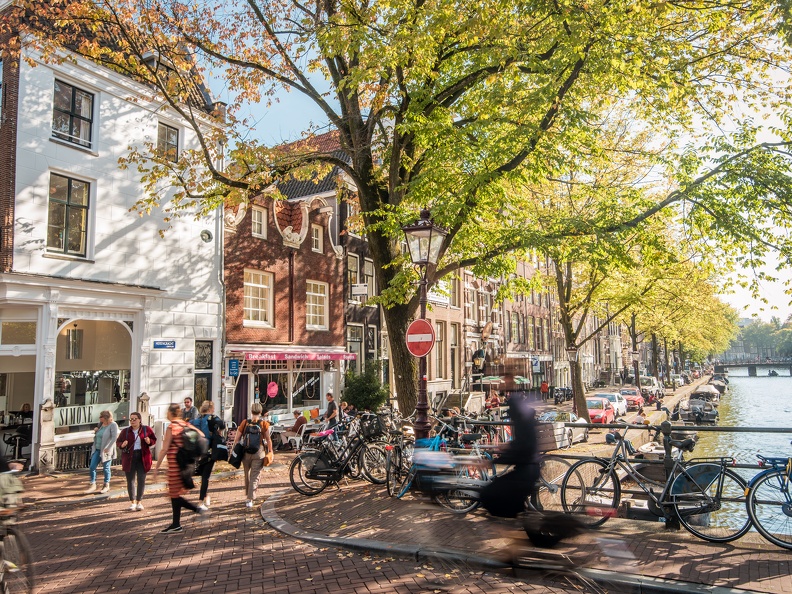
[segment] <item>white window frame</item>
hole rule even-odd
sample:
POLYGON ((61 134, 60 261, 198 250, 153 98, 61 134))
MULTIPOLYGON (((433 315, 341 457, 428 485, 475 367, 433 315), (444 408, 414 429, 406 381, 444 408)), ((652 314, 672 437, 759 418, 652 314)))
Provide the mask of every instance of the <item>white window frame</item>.
POLYGON ((170 162, 178 162, 181 151, 182 134, 180 129, 176 126, 160 120, 158 121, 157 134, 157 150, 160 151, 161 156, 170 162), (167 150, 163 152, 159 142, 160 140, 160 132, 161 128, 165 128, 176 132, 176 149, 175 158, 172 159, 167 156, 167 150))
POLYGON ((329 284, 320 281, 310 280, 306 280, 305 315, 306 329, 311 330, 328 330, 329 302, 329 284), (316 312, 310 311, 316 308, 321 308, 321 310, 316 312))
POLYGON ((366 305, 373 306, 375 304, 369 304, 368 300, 372 298, 376 295, 375 285, 376 283, 374 269, 374 263, 372 259, 364 258, 363 275, 363 279, 367 287, 367 300, 366 305))
POLYGON ((362 297, 359 295, 352 295, 352 288, 354 284, 360 284, 360 276, 361 272, 360 267, 360 257, 354 254, 347 254, 347 271, 348 291, 347 298, 349 302, 358 303, 362 303, 362 297), (349 263, 355 261, 354 269, 349 263))
POLYGON ((268 229, 268 208, 256 205, 251 208, 251 230, 252 236, 263 239, 267 239, 268 229), (256 220, 258 215, 260 216, 260 220, 256 220), (258 225, 258 231, 256 230, 258 225))
MULTIPOLYGON (((56 175, 67 179, 81 182, 88 185, 88 204, 86 208, 85 249, 84 254, 51 248, 48 245, 49 219, 49 212, 47 214, 47 224, 44 241, 46 246, 45 257, 51 257, 84 260, 91 260, 94 255, 94 224, 97 184, 96 180, 76 175, 71 172, 58 169, 52 169, 49 171, 48 188, 52 187, 52 175, 56 175)), ((47 202, 47 209, 49 210, 50 197, 48 191, 47 202)))
POLYGON ((311 224, 311 230, 312 252, 324 253, 323 242, 323 226, 316 224, 311 224))
POLYGON ((253 269, 245 268, 243 275, 243 327, 274 328, 274 275, 269 272, 253 269), (265 302, 265 308, 258 308, 248 307, 247 302, 248 298, 262 300, 265 302), (269 294, 262 296, 255 296, 246 294, 248 287, 262 289, 269 294), (248 318, 248 311, 264 312, 265 320, 255 320, 248 318), (247 282, 246 275, 255 275, 259 277, 255 282, 247 282))
POLYGON ((434 347, 435 353, 435 379, 446 379, 446 363, 447 359, 445 349, 445 340, 447 329, 447 325, 445 321, 435 321, 436 342, 434 347))

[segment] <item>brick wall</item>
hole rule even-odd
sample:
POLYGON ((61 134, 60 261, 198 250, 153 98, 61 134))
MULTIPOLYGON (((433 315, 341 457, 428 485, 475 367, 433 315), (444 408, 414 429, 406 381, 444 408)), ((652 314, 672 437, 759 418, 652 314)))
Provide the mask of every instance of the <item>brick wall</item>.
POLYGON ((289 224, 296 233, 305 228, 309 231, 298 249, 286 247, 273 214, 275 210, 272 199, 266 198, 257 202, 267 208, 267 239, 253 237, 251 229, 252 217, 250 208, 234 233, 227 234, 225 245, 225 265, 227 300, 226 335, 228 343, 250 343, 267 345, 334 346, 344 347, 345 343, 344 324, 344 298, 343 260, 336 257, 326 232, 329 216, 313 209, 309 212, 308 221, 304 221, 299 203, 281 202, 278 206, 277 219, 280 225, 289 224), (245 327, 243 323, 244 285, 244 272, 246 268, 272 273, 274 285, 274 328, 245 327), (329 294, 328 330, 306 330, 306 283, 308 279, 327 283, 329 294), (311 223, 321 225, 325 230, 322 253, 312 252, 310 229, 311 223), (290 283, 290 266, 293 270, 290 283))

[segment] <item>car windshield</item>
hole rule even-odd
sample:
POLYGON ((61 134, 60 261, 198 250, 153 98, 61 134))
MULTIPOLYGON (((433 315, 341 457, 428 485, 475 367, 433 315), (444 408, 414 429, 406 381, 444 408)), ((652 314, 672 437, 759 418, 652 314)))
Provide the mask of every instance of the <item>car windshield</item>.
POLYGON ((604 404, 602 400, 598 399, 596 400, 587 400, 587 407, 590 409, 600 409, 604 408, 604 404))
POLYGON ((614 394, 610 393, 604 393, 602 394, 597 394, 597 397, 604 398, 605 398, 612 402, 616 402, 618 397, 614 394))
POLYGON ((637 395, 637 391, 633 389, 634 390, 621 390, 621 394, 627 396, 634 395, 632 396, 637 395))
POLYGON ((652 379, 653 378, 641 378, 641 385, 644 386, 650 386, 653 384, 652 379))

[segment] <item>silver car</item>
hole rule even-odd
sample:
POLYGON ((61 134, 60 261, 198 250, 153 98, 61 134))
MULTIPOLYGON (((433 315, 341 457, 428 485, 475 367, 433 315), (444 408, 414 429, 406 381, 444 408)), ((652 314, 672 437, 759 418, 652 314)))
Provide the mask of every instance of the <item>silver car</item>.
POLYGON ((575 414, 571 412, 556 410, 551 410, 543 413, 538 417, 538 423, 552 423, 557 448, 564 448, 569 447, 575 443, 588 441, 588 427, 567 427, 564 423, 586 423, 586 421, 575 414))
POLYGON ((615 392, 597 392, 591 396, 593 397, 602 398, 609 400, 614 408, 616 418, 626 415, 627 413, 628 404, 626 398, 621 393, 615 392))

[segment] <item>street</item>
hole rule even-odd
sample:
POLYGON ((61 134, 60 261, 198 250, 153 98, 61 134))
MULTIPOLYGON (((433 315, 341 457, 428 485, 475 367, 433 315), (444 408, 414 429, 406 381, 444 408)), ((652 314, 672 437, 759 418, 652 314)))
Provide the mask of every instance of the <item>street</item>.
MULTIPOLYGON (((258 506, 245 510, 241 476, 213 482, 209 490, 213 501, 210 521, 202 525, 192 514, 183 514, 184 533, 173 535, 157 534, 170 521, 170 504, 162 492, 146 495, 144 512, 129 512, 125 496, 88 503, 67 503, 68 499, 38 505, 23 517, 23 527, 30 540, 36 560, 37 593, 162 592, 193 592, 212 593, 280 591, 313 593, 376 592, 454 592, 462 593, 525 592, 557 592, 574 591, 548 584, 530 584, 523 580, 451 564, 430 564, 347 551, 330 547, 317 548, 277 532, 263 522, 258 506)), ((285 465, 279 464, 264 474, 258 500, 289 487, 285 465)), ((327 516, 327 523, 343 521, 340 517, 327 516)), ((113 485, 120 486, 121 480, 116 473, 113 485)))

